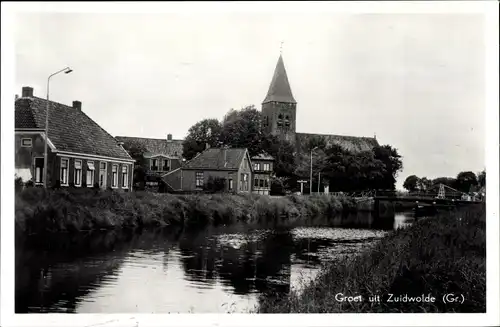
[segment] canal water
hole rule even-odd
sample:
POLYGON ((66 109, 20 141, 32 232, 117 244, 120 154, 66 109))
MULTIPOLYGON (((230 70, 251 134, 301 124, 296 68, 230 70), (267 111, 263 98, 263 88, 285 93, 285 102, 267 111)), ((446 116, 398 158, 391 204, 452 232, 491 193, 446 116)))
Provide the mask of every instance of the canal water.
POLYGON ((195 233, 182 233, 174 231, 111 232, 80 235, 70 239, 65 235, 59 240, 36 240, 16 245, 16 313, 214 313, 242 313, 251 311, 259 304, 259 298, 284 294, 294 290, 299 291, 315 277, 322 265, 336 262, 347 256, 357 254, 374 244, 390 230, 410 226, 413 220, 411 214, 400 214, 387 218, 374 220, 370 213, 359 213, 350 216, 334 217, 322 224, 275 229, 265 228, 251 228, 241 225, 213 228, 195 233))

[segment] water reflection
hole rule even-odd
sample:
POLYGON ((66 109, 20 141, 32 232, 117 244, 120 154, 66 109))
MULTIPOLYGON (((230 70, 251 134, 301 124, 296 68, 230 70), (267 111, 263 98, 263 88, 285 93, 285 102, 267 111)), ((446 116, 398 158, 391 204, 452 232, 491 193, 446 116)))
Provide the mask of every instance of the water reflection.
POLYGON ((16 246, 16 312, 130 313, 205 312, 246 312, 256 306, 260 295, 275 296, 288 293, 292 289, 299 290, 316 275, 321 265, 338 260, 344 256, 356 253, 385 235, 384 229, 398 228, 406 223, 407 216, 401 215, 386 220, 374 219, 368 213, 346 216, 334 217, 319 227, 310 226, 278 229, 253 229, 240 225, 218 228, 212 228, 196 233, 181 233, 177 231, 146 231, 139 233, 102 233, 72 238, 70 242, 51 239, 52 242, 31 240, 29 244, 24 243, 16 246))

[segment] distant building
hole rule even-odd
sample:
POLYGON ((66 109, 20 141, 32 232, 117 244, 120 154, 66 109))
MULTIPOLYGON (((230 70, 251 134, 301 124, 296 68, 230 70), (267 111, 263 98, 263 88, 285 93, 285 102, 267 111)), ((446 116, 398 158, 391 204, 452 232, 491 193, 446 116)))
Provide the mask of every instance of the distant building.
POLYGON ((222 182, 222 191, 240 193, 250 193, 252 190, 252 169, 251 160, 247 149, 235 148, 209 148, 199 154, 179 168, 163 175, 162 179, 166 183, 168 191, 177 192, 193 192, 206 190, 210 183, 222 182))
MULTIPOLYGON (((134 161, 117 140, 102 128, 82 111, 82 102, 74 101, 72 106, 67 106, 56 102, 50 101, 49 117, 47 183, 49 187, 59 184, 63 187, 73 185, 77 187, 91 187, 97 184, 102 188, 124 189, 128 190, 132 188, 132 176, 134 161)), ((22 87, 22 97, 16 97, 15 104, 15 168, 16 176, 21 177, 24 182, 31 181, 36 185, 43 185, 45 134, 45 125, 47 100, 33 96, 33 87, 22 87)))
POLYGON ((143 149, 146 151, 143 155, 146 163, 146 186, 157 187, 160 179, 164 174, 180 167, 182 162, 183 140, 173 139, 171 134, 168 134, 165 139, 159 139, 121 136, 117 136, 116 139, 124 143, 125 149, 131 146, 143 149))
POLYGON ((266 132, 271 133, 289 141, 295 145, 298 152, 303 152, 308 151, 307 146, 311 140, 318 138, 323 139, 327 146, 337 144, 347 150, 354 152, 369 150, 378 145, 376 138, 372 137, 362 137, 324 134, 296 133, 297 102, 293 96, 285 68, 282 56, 280 54, 269 88, 268 92, 262 104, 263 126, 266 132))
POLYGON ((274 169, 274 158, 271 156, 265 153, 251 157, 252 162, 253 172, 253 193, 260 194, 269 195, 271 187, 271 177, 273 173, 274 169))

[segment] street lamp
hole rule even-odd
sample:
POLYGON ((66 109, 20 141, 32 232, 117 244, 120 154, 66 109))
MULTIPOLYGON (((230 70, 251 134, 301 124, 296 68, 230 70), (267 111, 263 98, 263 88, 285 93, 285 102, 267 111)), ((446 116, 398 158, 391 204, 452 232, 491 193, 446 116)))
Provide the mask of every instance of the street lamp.
POLYGON ((50 106, 49 95, 49 85, 51 77, 63 72, 66 74, 73 72, 71 71, 73 70, 68 67, 65 68, 54 73, 49 76, 47 80, 47 99, 46 112, 45 133, 45 137, 44 158, 44 165, 43 174, 44 184, 44 188, 47 188, 47 171, 48 161, 47 157, 48 153, 47 152, 48 139, 48 135, 49 113, 50 106))
POLYGON ((312 189, 313 171, 313 151, 317 149, 319 147, 317 146, 313 148, 312 147, 310 154, 310 195, 312 195, 312 189))

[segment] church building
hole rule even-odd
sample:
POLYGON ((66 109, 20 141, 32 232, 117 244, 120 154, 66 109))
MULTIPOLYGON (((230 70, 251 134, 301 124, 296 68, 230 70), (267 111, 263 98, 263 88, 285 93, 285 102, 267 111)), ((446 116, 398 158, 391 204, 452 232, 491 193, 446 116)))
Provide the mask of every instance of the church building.
POLYGON ((308 151, 307 146, 314 139, 323 138, 327 146, 335 144, 342 146, 345 149, 353 152, 357 152, 369 150, 378 145, 376 138, 372 137, 364 137, 324 134, 298 133, 296 132, 297 103, 293 95, 287 75, 282 55, 280 55, 269 88, 268 92, 262 104, 263 124, 264 130, 289 141, 295 145, 298 152, 308 151))

